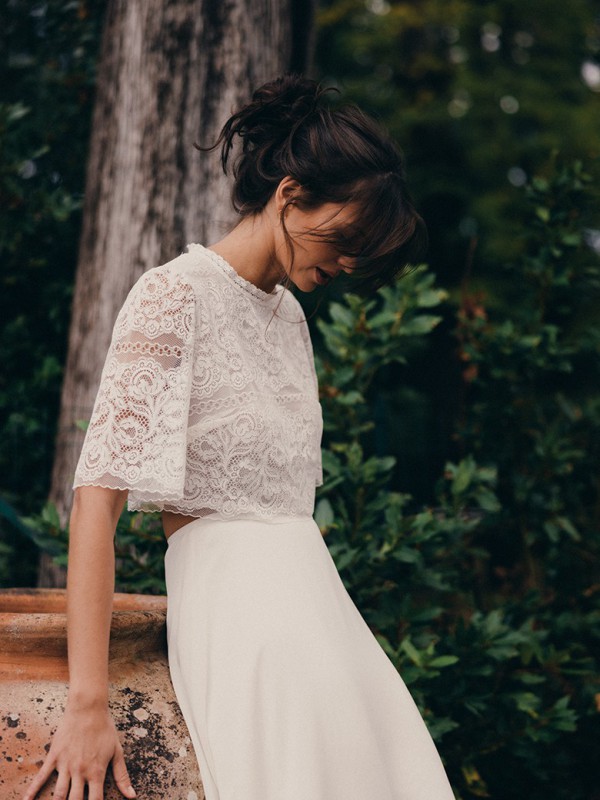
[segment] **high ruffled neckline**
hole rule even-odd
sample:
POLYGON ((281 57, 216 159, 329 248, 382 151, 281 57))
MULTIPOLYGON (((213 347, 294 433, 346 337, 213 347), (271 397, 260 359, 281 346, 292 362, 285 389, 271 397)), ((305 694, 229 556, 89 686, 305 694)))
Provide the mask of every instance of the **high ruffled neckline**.
POLYGON ((216 252, 198 243, 191 243, 187 245, 188 252, 193 248, 198 248, 215 264, 221 268, 228 276, 235 283, 242 289, 261 301, 272 301, 278 298, 283 287, 280 283, 276 285, 272 293, 268 293, 250 281, 241 276, 229 262, 216 252))

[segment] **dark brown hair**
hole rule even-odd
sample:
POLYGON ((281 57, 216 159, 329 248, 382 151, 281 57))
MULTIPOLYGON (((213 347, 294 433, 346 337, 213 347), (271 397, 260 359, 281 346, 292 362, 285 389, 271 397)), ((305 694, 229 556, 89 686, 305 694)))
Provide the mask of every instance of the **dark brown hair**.
POLYGON ((353 290, 363 295, 392 282, 423 257, 427 244, 427 234, 424 222, 416 211, 406 185, 402 153, 375 121, 353 104, 334 108, 323 100, 328 91, 314 81, 289 73, 266 84, 254 91, 251 102, 232 115, 223 127, 215 144, 210 147, 195 146, 201 150, 212 150, 221 146, 221 164, 226 175, 237 136, 242 145, 234 160, 232 200, 235 209, 243 216, 255 215, 263 209, 284 177, 288 174, 301 185, 301 193, 288 200, 281 212, 281 220, 288 239, 283 218, 287 204, 296 203, 300 208, 312 209, 327 202, 351 204, 359 211, 352 221, 331 231, 313 230, 310 235, 334 245, 341 255, 356 259, 351 279, 353 290))

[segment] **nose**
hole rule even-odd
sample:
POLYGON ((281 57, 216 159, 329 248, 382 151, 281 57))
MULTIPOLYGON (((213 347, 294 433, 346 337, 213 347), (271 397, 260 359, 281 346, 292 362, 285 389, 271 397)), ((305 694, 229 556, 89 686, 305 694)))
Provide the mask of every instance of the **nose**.
POLYGON ((336 263, 341 270, 349 274, 353 270, 354 266, 354 259, 342 256, 338 258, 336 263))

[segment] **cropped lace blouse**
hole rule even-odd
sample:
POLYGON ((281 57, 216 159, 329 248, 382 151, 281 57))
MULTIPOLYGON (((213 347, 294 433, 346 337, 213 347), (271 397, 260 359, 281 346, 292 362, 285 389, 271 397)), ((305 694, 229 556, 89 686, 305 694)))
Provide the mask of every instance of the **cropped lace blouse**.
POLYGON ((182 255, 143 274, 134 285, 116 319, 93 410, 74 477, 73 487, 91 485, 128 490, 128 509, 144 511, 168 510, 197 517, 209 516, 269 518, 277 515, 310 516, 314 512, 315 487, 322 483, 321 451, 322 417, 310 335, 302 308, 293 294, 279 285, 269 294, 239 275, 234 268, 218 255, 198 244, 190 244, 182 255))

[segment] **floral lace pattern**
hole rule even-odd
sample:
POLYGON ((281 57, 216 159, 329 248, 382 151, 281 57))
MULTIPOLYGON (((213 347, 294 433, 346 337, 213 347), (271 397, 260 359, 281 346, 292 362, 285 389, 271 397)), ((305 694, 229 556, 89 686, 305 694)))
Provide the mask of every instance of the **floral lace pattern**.
POLYGON ((144 273, 132 288, 116 320, 96 399, 76 471, 73 487, 88 484, 128 490, 128 510, 167 510, 198 517, 214 514, 232 518, 237 516, 312 515, 316 485, 323 483, 320 452, 322 416, 309 332, 300 303, 279 284, 270 294, 244 279, 222 257, 198 244, 192 244, 178 258, 144 273))

